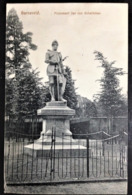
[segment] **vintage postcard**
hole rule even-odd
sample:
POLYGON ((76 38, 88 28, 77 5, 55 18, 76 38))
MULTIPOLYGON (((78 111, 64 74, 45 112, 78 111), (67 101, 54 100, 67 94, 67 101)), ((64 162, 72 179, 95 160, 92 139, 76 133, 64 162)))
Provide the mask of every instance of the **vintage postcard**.
POLYGON ((20 3, 12 4, 6 3, 6 47, 5 54, 6 58, 5 67, 6 71, 5 86, 5 122, 4 153, 4 181, 6 193, 21 194, 113 194, 127 194, 127 174, 128 158, 127 154, 128 144, 128 62, 128 3, 20 3))

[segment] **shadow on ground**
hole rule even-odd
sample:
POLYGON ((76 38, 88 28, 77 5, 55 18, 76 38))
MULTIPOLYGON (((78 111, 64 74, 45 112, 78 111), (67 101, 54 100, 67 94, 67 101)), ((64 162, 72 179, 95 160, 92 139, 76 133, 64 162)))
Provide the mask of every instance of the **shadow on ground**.
POLYGON ((75 184, 56 185, 53 186, 49 185, 29 186, 7 186, 5 187, 5 191, 6 193, 27 194, 27 193, 30 194, 127 194, 127 182, 106 182, 102 183, 93 183, 75 184))

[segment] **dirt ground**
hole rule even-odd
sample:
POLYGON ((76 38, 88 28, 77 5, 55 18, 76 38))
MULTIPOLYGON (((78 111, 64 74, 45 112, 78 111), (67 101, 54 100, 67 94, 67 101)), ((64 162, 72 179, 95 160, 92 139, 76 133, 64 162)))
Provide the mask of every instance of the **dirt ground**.
POLYGON ((123 182, 113 182, 107 183, 109 182, 99 183, 88 183, 74 184, 56 185, 47 185, 33 186, 9 186, 5 188, 5 192, 7 193, 20 194, 127 194, 127 182, 123 182))

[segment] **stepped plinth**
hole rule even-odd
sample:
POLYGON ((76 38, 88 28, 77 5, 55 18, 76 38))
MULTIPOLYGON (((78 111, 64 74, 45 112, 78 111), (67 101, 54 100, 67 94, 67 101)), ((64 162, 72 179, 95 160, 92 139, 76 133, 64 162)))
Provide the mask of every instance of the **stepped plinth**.
POLYGON ((58 155, 63 156, 67 155, 70 156, 77 155, 79 150, 79 154, 86 155, 86 147, 79 145, 77 141, 72 138, 72 134, 70 130, 70 119, 75 115, 75 111, 67 106, 67 101, 51 101, 53 102, 48 102, 44 108, 38 110, 37 113, 43 120, 42 125, 42 131, 39 139, 35 140, 33 144, 28 144, 30 145, 25 146, 25 152, 31 155, 33 154, 34 155, 40 157, 40 156, 44 156, 49 154, 51 150, 51 146, 53 145, 53 130, 55 130, 54 134, 55 144, 55 154, 58 155))

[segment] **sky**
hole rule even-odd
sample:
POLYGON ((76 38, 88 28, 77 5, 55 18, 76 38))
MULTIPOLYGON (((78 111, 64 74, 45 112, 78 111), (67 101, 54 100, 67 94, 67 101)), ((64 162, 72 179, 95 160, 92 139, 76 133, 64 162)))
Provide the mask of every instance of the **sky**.
MULTIPOLYGON (((68 65, 72 71, 72 76, 75 81, 75 85, 78 94, 91 100, 93 100, 93 95, 100 93, 100 85, 98 80, 103 76, 103 70, 100 66, 99 61, 95 60, 95 56, 93 52, 96 50, 102 52, 105 57, 107 57, 108 61, 116 61, 114 67, 122 68, 127 74, 128 70, 128 7, 126 3, 53 3, 52 4, 46 3, 28 3, 24 4, 7 4, 7 15, 10 8, 15 8, 19 17, 23 24, 23 32, 33 32, 32 40, 38 47, 36 51, 30 50, 30 54, 29 59, 33 67, 34 68, 38 68, 41 77, 43 77, 43 82, 48 81, 46 73, 47 66, 44 62, 47 49, 51 49, 51 44, 53 40, 57 40, 59 43, 58 51, 60 51, 63 57, 70 56, 64 61, 64 65, 68 65), (35 12, 39 14, 21 14, 24 12, 35 12)), ((127 95, 127 85, 128 87, 127 79, 128 75, 126 74, 122 76, 119 76, 120 82, 120 87, 122 87, 122 93, 127 95)))

